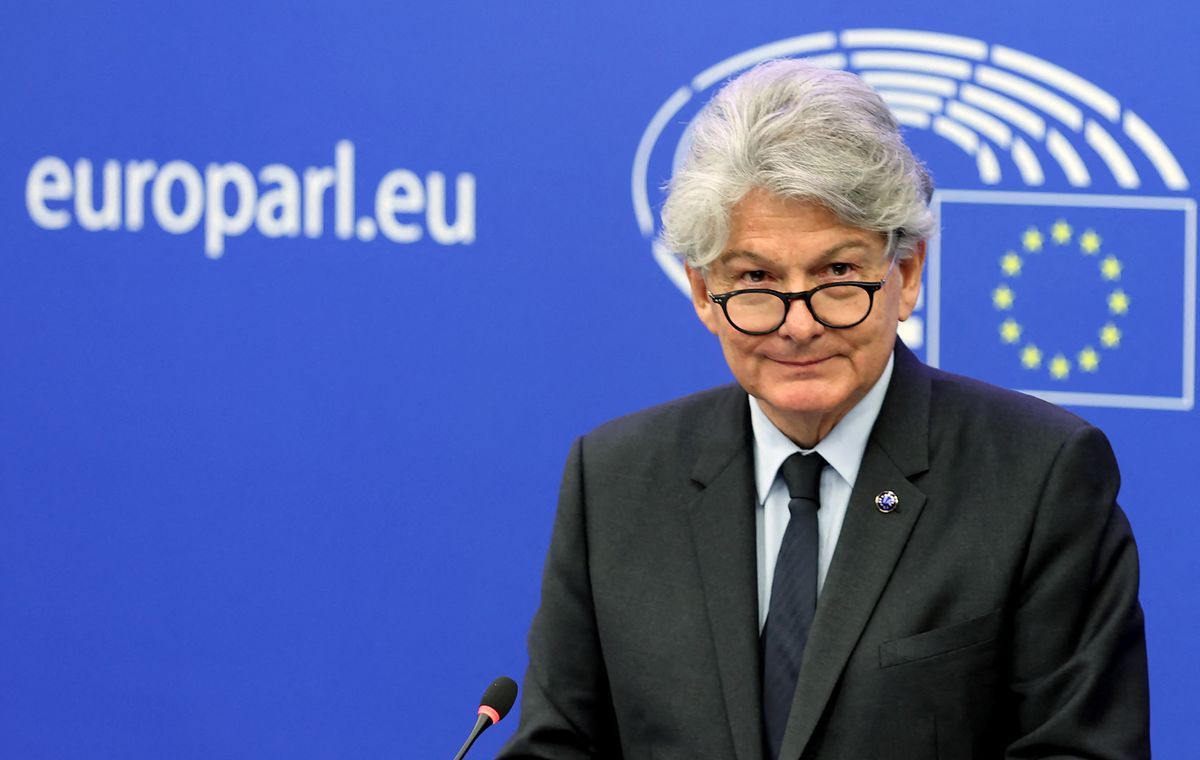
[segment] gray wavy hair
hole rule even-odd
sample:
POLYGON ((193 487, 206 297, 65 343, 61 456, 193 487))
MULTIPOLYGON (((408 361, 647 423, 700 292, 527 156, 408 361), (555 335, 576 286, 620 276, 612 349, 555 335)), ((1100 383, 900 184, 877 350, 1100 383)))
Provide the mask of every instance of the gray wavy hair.
POLYGON ((910 256, 918 243, 933 234, 936 225, 928 205, 934 187, 928 173, 901 138, 897 122, 878 94, 858 77, 848 72, 820 68, 799 60, 772 60, 761 64, 726 84, 700 113, 693 125, 690 150, 668 185, 668 196, 662 212, 662 243, 683 256, 691 267, 704 270, 719 256, 728 237, 731 208, 749 191, 758 187, 778 197, 813 201, 826 207, 845 224, 886 234, 902 228, 897 251, 902 258, 910 256))

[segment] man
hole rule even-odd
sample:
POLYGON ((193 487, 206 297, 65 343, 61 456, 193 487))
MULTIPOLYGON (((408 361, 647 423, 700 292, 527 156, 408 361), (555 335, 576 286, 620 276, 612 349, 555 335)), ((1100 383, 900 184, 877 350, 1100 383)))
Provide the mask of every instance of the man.
POLYGON ((726 86, 695 122, 689 156, 672 180, 664 212, 665 242, 686 256, 695 310, 718 339, 737 383, 609 423, 575 443, 567 465, 539 609, 531 630, 520 725, 503 758, 849 758, 1148 758, 1147 669, 1134 544, 1127 521, 1117 505, 1118 471, 1105 436, 1077 417, 1037 400, 927 368, 896 340, 896 329, 914 310, 932 220, 928 207, 931 184, 878 95, 852 75, 783 60, 762 65, 726 86))

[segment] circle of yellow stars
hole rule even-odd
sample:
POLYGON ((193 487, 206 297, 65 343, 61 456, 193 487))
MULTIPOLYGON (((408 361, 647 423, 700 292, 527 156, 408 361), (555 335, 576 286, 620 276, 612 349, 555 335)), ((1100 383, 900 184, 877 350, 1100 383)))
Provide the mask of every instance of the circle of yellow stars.
MULTIPOLYGON (((1088 228, 1078 234, 1066 220, 1059 218, 1049 228, 1047 237, 1038 227, 1030 226, 1022 233, 1019 250, 1007 250, 999 260, 1001 272, 1005 280, 991 292, 993 305, 999 312, 1011 312, 1018 296, 1007 281, 1019 277, 1025 264, 1025 257, 1042 253, 1048 244, 1057 248, 1066 248, 1076 241, 1081 255, 1096 258, 1101 279, 1114 285, 1106 297, 1109 314, 1114 318, 1126 315, 1130 306, 1130 296, 1118 285, 1125 265, 1116 256, 1108 253, 1101 258, 1102 238, 1094 229, 1088 228)), ((1035 371, 1044 367, 1054 380, 1065 381, 1076 368, 1085 373, 1095 373, 1101 364, 1101 355, 1094 345, 1087 344, 1072 356, 1060 351, 1048 357, 1041 348, 1027 339, 1023 343, 1024 327, 1010 314, 999 324, 999 334, 1003 344, 1020 346, 1019 359, 1025 369, 1035 371)), ((1101 348, 1111 350, 1120 346, 1123 331, 1110 319, 1098 329, 1096 337, 1101 348)))

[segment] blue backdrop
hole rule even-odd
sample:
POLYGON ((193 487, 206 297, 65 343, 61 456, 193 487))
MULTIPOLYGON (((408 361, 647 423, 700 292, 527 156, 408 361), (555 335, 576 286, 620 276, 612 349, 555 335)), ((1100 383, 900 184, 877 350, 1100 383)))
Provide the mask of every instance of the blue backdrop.
MULTIPOLYGON (((942 234, 932 248, 923 302, 904 338, 930 362, 1062 402, 1109 432, 1124 472, 1121 500, 1139 537, 1151 662, 1154 744, 1159 758, 1195 758, 1199 551, 1195 506, 1196 190, 1200 11, 1157 0, 1116 8, 1080 2, 973 4, 934 0, 910 11, 889 3, 387 3, 167 4, 124 1, 101 4, 31 4, 0 11, 0 96, 4 117, 0 180, 0 756, 8 758, 449 757, 471 724, 479 691, 500 672, 520 678, 563 459, 572 438, 608 418, 730 379, 718 348, 677 288, 678 264, 653 245, 662 190, 691 117, 724 79, 767 55, 796 55, 860 72, 883 91, 937 180, 942 234)), ((494 753, 511 728, 509 721, 482 738, 477 754, 494 753)))

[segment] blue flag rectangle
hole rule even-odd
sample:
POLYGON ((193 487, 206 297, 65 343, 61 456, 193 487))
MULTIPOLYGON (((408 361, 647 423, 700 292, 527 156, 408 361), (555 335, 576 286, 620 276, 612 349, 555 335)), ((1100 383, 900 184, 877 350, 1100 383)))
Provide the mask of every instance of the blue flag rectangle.
POLYGON ((1040 396, 1059 404, 1190 410, 1193 406, 1196 291, 1195 203, 1192 199, 950 190, 937 193, 933 203, 941 225, 940 237, 931 241, 926 282, 926 360, 932 365, 1040 396))

